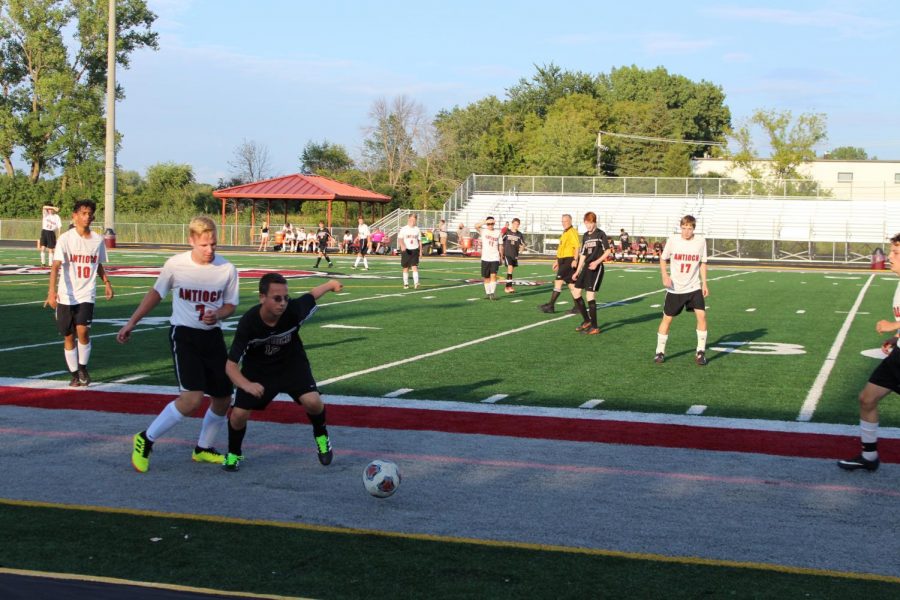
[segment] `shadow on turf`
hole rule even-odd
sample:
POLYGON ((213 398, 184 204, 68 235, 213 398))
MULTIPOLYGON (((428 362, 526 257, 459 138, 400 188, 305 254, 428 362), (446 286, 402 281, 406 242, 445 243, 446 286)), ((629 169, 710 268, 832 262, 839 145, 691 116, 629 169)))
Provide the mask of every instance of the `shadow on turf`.
MULTIPOLYGON (((707 342, 707 348, 711 348, 727 342, 749 342, 754 341, 766 335, 769 331, 763 327, 749 331, 726 333, 718 339, 712 342, 707 342)), ((666 360, 686 355, 694 355, 695 351, 694 349, 666 355, 666 360)), ((712 355, 707 357, 709 363, 727 356, 730 352, 717 352, 712 355)))
POLYGON ((304 344, 304 348, 307 350, 334 346, 347 343, 369 339, 362 336, 357 336, 334 341, 330 342, 319 343, 311 344, 304 344))
POLYGON ((600 323, 600 327, 601 331, 605 332, 616 329, 623 326, 631 325, 660 319, 660 312, 652 312, 617 321, 613 321, 608 323, 600 323))

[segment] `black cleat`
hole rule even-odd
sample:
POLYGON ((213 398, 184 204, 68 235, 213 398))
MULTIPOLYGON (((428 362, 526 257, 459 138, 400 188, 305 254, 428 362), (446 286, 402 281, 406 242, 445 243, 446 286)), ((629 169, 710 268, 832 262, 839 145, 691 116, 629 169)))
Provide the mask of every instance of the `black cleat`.
POLYGON ((81 387, 81 382, 78 371, 76 371, 71 373, 71 380, 68 387, 81 387))
POLYGON ((654 358, 654 362, 657 364, 661 364, 665 362, 665 357, 664 353, 657 353, 654 358))
POLYGON ((78 375, 79 381, 81 386, 87 386, 91 383, 91 379, 86 367, 86 365, 79 365, 78 370, 78 375))
POLYGON ((695 361, 698 366, 703 366, 707 365, 708 361, 705 355, 705 351, 697 351, 695 361))
POLYGON ((851 459, 839 460, 837 464, 842 469, 849 471, 863 469, 869 471, 876 471, 880 464, 880 460, 877 458, 873 460, 865 459, 861 454, 851 459))
POLYGON ((566 311, 565 310, 566 314, 580 314, 580 312, 577 307, 578 306, 573 306, 573 307, 566 311))
POLYGON ((555 309, 552 305, 548 304, 543 304, 538 307, 541 312, 550 314, 555 313, 555 309))

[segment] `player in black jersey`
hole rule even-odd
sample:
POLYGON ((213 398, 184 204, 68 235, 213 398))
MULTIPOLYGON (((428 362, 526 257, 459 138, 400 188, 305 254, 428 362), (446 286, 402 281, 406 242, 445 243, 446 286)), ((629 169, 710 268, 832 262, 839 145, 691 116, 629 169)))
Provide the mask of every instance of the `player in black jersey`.
POLYGON ((519 218, 514 218, 511 223, 510 227, 501 235, 501 241, 503 248, 503 262, 505 263, 507 272, 505 290, 506 293, 512 293, 515 291, 513 287, 513 274, 514 268, 518 266, 518 254, 525 248, 524 235, 518 230, 520 223, 519 218))
POLYGON ((323 257, 328 263, 329 267, 333 267, 333 263, 327 253, 327 248, 330 240, 332 240, 332 237, 324 222, 320 220, 319 226, 315 234, 315 238, 317 245, 317 259, 314 268, 318 268, 321 260, 323 257))
POLYGON ((583 319, 582 324, 577 327, 576 331, 594 335, 601 333, 597 321, 597 313, 595 295, 601 284, 604 273, 604 262, 610 254, 611 247, 605 232, 597 228, 595 212, 587 212, 584 217, 584 224, 587 229, 583 237, 581 251, 578 258, 573 280, 575 284, 573 295, 577 307, 583 319), (583 290, 587 299, 587 309, 581 296, 583 290))
POLYGON ((280 273, 267 273, 259 281, 259 304, 248 310, 239 321, 226 364, 226 373, 237 388, 228 424, 228 451, 223 466, 226 471, 237 471, 243 458, 242 445, 251 411, 264 409, 278 393, 284 392, 305 409, 312 426, 320 464, 327 465, 331 463, 333 455, 325 423, 325 408, 313 377, 308 359, 299 336, 299 328, 316 310, 316 300, 329 291, 337 292, 343 288, 339 281, 331 280, 316 287, 298 298, 289 299, 286 279, 280 273))
POLYGON ((640 238, 639 236, 637 258, 638 262, 645 262, 649 246, 645 238, 642 235, 640 238))

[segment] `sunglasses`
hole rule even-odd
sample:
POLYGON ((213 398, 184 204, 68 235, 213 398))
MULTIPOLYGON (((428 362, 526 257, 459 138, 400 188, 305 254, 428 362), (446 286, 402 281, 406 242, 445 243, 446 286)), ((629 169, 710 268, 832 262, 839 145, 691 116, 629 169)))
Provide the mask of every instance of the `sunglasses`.
POLYGON ((493 222, 487 222, 486 225, 491 226, 495 225, 495 223, 493 222))
POLYGON ((275 303, 288 302, 291 298, 287 295, 282 296, 280 295, 274 295, 270 297, 275 303))

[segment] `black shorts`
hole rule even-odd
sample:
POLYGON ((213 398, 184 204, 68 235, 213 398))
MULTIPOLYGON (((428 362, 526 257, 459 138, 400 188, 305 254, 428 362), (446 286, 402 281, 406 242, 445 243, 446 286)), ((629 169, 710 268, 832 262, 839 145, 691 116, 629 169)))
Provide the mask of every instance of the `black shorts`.
POLYGON ((368 253, 368 239, 360 239, 358 243, 359 244, 358 253, 358 254, 365 255, 368 253))
POLYGON ((705 310, 705 300, 700 289, 687 293, 679 294, 667 292, 664 304, 664 314, 671 317, 677 316, 685 308, 690 312, 697 310, 705 310))
POLYGON ((406 268, 417 267, 419 263, 420 253, 420 248, 401 251, 401 267, 405 269, 406 268))
POLYGON ((573 257, 557 258, 558 266, 555 279, 558 280, 562 280, 567 284, 573 282, 574 271, 572 267, 573 257))
POLYGON ((76 326, 85 326, 90 327, 93 317, 94 307, 94 303, 85 302, 74 305, 58 304, 55 313, 57 328, 61 335, 66 336, 73 334, 76 326))
POLYGON ((318 251, 322 253, 327 253, 327 242, 325 243, 319 243, 318 246, 318 251))
POLYGON ((482 278, 489 278, 493 275, 496 275, 499 270, 500 261, 481 261, 481 272, 482 278))
POLYGON ((504 262, 505 266, 518 267, 518 257, 513 257, 506 255, 504 257, 504 262))
POLYGON ((579 289, 595 292, 599 289, 603 279, 605 270, 602 263, 597 270, 592 270, 588 268, 583 268, 577 279, 574 286, 579 289))
POLYGON ((49 230, 42 230, 40 237, 40 246, 45 247, 51 249, 55 249, 57 239, 55 231, 49 230))
POLYGON ((227 350, 221 328, 206 330, 183 326, 171 326, 170 331, 170 342, 176 377, 181 391, 201 391, 215 398, 227 397, 231 395, 233 387, 225 372, 225 365, 227 358, 227 350))
POLYGON ((250 410, 264 410, 278 393, 287 393, 296 403, 302 395, 312 392, 319 392, 308 361, 301 361, 281 373, 271 374, 244 374, 249 380, 264 385, 264 394, 260 399, 238 388, 235 392, 234 407, 250 410))

